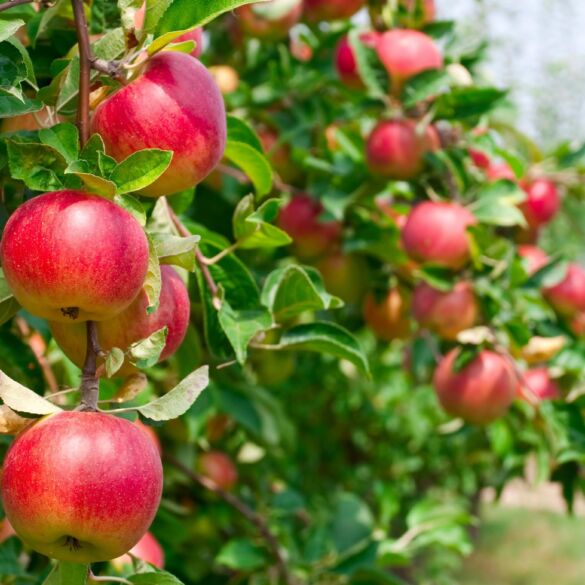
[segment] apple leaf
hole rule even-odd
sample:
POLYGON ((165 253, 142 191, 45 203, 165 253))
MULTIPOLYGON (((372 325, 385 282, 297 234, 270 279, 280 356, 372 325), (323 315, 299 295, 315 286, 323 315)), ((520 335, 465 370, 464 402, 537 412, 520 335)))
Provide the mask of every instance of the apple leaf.
POLYGON ((138 396, 148 385, 148 378, 144 373, 140 372, 128 376, 112 398, 111 401, 117 403, 129 402, 138 396))
POLYGON ((75 563, 60 562, 58 568, 58 574, 59 578, 57 582, 60 585, 86 585, 89 574, 89 566, 87 565, 75 563))
POLYGON ((78 160, 73 162, 65 169, 64 174, 77 176, 83 183, 87 191, 104 197, 108 199, 112 199, 116 192, 116 184, 100 176, 98 176, 90 172, 90 166, 88 162, 83 160, 78 160))
POLYGON ((168 329, 165 327, 156 331, 147 338, 134 343, 128 349, 129 361, 139 368, 144 369, 151 367, 158 362, 165 345, 168 329))
POLYGON ((160 571, 156 571, 154 572, 142 573, 128 577, 128 581, 137 585, 184 585, 183 582, 168 572, 160 571))
POLYGON ((0 371, 0 399, 9 407, 13 410, 19 413, 26 413, 30 414, 43 415, 60 412, 62 409, 37 394, 24 386, 8 377, 4 372, 0 371))
POLYGON ((116 166, 108 178, 116 184, 118 188, 118 194, 124 194, 141 190, 155 182, 167 169, 170 165, 173 153, 169 151, 154 149, 149 149, 135 152, 116 166))
POLYGON ((227 118, 227 130, 228 140, 235 142, 243 143, 247 144, 263 154, 264 150, 261 141, 250 125, 243 120, 234 116, 228 115, 227 118))
POLYGON ((149 245, 149 257, 147 273, 143 288, 147 295, 149 301, 148 314, 152 313, 158 306, 162 282, 160 265, 154 242, 147 234, 149 245))
POLYGON ((4 276, 2 269, 0 269, 0 325, 3 324, 9 320, 20 310, 20 306, 14 297, 4 276))
POLYGON ((260 152, 254 147, 246 143, 228 140, 224 154, 224 157, 240 168, 250 179, 256 191, 257 197, 262 197, 272 191, 273 173, 272 168, 266 156, 260 152))
POLYGON ((228 542, 220 551, 216 557, 215 562, 231 569, 242 571, 252 571, 260 568, 266 565, 266 557, 261 548, 254 545, 247 539, 233 539, 228 542))
POLYGON ((80 145, 79 140, 79 132, 75 125, 67 123, 62 123, 49 128, 44 128, 38 131, 39 138, 42 143, 52 147, 63 156, 68 163, 71 163, 78 158, 80 145))
POLYGON ((143 205, 138 199, 130 195, 117 195, 113 198, 115 202, 131 214, 143 228, 146 224, 146 213, 143 205))
POLYGON ((184 414, 194 403, 209 383, 209 372, 208 366, 202 366, 183 379, 180 383, 166 394, 150 403, 132 410, 136 410, 145 418, 155 421, 164 421, 174 419, 184 414))
POLYGON ((424 71, 410 78, 406 84, 402 92, 402 100, 405 108, 412 108, 417 104, 425 100, 433 97, 449 89, 451 82, 451 78, 448 72, 442 69, 438 70, 433 69, 424 71))
POLYGON ((18 19, 16 20, 4 20, 0 21, 0 42, 7 40, 11 36, 17 32, 26 23, 22 20, 18 19))
POLYGON ((115 347, 108 351, 105 363, 106 373, 109 378, 115 375, 123 365, 125 356, 124 357, 124 352, 119 348, 115 347))
POLYGON ((249 195, 241 200, 235 209, 233 221, 234 234, 242 249, 269 248, 284 246, 289 244, 293 241, 288 234, 271 223, 275 221, 282 203, 279 199, 269 199, 255 211, 253 195, 249 195))
POLYGON ((449 93, 439 96, 435 103, 435 119, 458 120, 473 117, 478 117, 486 114, 493 110, 500 105, 501 101, 506 97, 508 92, 492 88, 486 88, 471 87, 467 88, 454 88, 449 93))
POLYGON ((517 205, 523 201, 526 196, 523 190, 517 185, 510 181, 504 180, 500 180, 486 185, 482 187, 477 195, 477 199, 470 208, 475 217, 482 223, 505 227, 517 225, 522 226, 526 226, 526 220, 522 212, 518 209, 517 205))
POLYGON ((154 244, 161 264, 167 264, 179 266, 193 272, 196 266, 195 250, 200 239, 200 236, 194 235, 187 237, 182 237, 169 234, 150 234, 154 244))
POLYGON ((1 405, 0 408, 0 434, 4 434, 15 435, 30 423, 32 419, 22 417, 5 405, 1 405))
POLYGON ((22 100, 17 97, 10 95, 0 95, 0 118, 4 118, 11 117, 28 113, 33 113, 39 111, 43 108, 43 102, 37 99, 32 99, 25 96, 22 100))
POLYGON ((64 173, 68 163, 59 152, 50 146, 38 143, 26 143, 6 140, 8 159, 11 176, 15 179, 22 180, 28 188, 38 191, 54 191, 62 188, 63 184, 60 178, 64 173))

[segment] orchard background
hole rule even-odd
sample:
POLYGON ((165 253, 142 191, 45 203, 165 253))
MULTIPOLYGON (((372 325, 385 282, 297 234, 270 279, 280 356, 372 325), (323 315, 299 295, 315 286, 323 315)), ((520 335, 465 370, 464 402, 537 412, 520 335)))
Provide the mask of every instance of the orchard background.
POLYGON ((0 371, 3 518, 0 531, 0 584, 78 585, 103 582, 160 585, 210 583, 457 583, 458 561, 472 551, 481 522, 479 502, 486 487, 499 494, 512 479, 526 475, 560 484, 569 512, 582 489, 585 428, 582 414, 585 355, 585 271, 578 263, 581 241, 567 242, 583 215, 583 147, 568 141, 545 151, 515 126, 507 90, 490 86, 480 72, 485 45, 465 42, 451 21, 437 20, 433 0, 276 0, 253 3, 234 0, 9 1, 0 3, 1 224, 0 371))

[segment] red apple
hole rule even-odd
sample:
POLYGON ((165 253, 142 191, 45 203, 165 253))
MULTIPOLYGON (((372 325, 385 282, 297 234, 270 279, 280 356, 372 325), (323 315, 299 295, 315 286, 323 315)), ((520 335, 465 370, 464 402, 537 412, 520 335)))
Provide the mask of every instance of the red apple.
MULTIPOLYGON (((561 395, 560 389, 554 380, 550 376, 549 368, 543 367, 537 367, 526 371, 523 375, 525 385, 529 388, 533 395, 540 400, 551 400, 558 399, 561 395)), ((530 399, 531 396, 526 397, 527 391, 523 384, 519 384, 519 394, 521 398, 530 399)))
MULTIPOLYGON (((347 86, 355 89, 359 89, 365 87, 359 73, 357 62, 354 50, 349 41, 348 36, 343 36, 339 42, 336 49, 335 60, 335 65, 337 73, 341 81, 347 86)), ((374 48, 379 37, 379 33, 375 31, 371 31, 360 34, 360 42, 367 46, 374 48)))
POLYGON ((425 154, 440 149, 440 140, 438 134, 433 126, 426 126, 423 130, 417 129, 417 123, 413 120, 395 120, 393 121, 382 121, 374 128, 368 139, 366 147, 366 156, 369 168, 374 173, 393 180, 410 180, 417 177, 424 170, 425 162, 425 154))
POLYGON ((223 98, 212 76, 200 62, 183 53, 169 51, 159 53, 148 61, 142 74, 134 81, 119 90, 100 104, 93 115, 92 129, 102 136, 108 154, 119 161, 140 150, 149 148, 173 151, 173 158, 169 167, 159 179, 141 191, 143 195, 155 197, 172 194, 193 187, 204 179, 216 166, 222 158, 226 141, 226 119, 223 98))
POLYGON ((374 293, 369 293, 366 298, 364 305, 364 317, 367 324, 378 338, 385 341, 391 341, 395 339, 405 339, 409 337, 411 332, 411 326, 409 313, 410 305, 410 298, 406 291, 398 287, 393 287, 382 300, 377 299, 374 293))
POLYGON ((415 288, 412 301, 412 310, 414 318, 422 327, 430 329, 442 338, 448 340, 455 340, 460 332, 473 327, 477 320, 479 311, 477 301, 472 286, 469 282, 462 281, 457 283, 451 291, 445 292, 438 291, 423 281, 415 288))
POLYGON ((459 417, 473 424, 485 425, 505 414, 515 397, 517 388, 517 381, 512 367, 504 357, 490 350, 483 350, 459 372, 454 371, 454 364, 460 350, 455 348, 441 360, 434 374, 433 382, 440 402, 446 412, 453 416, 459 417))
POLYGON ((509 163, 501 162, 500 163, 490 164, 487 169, 486 172, 488 179, 491 181, 503 180, 516 181, 517 179, 516 175, 512 169, 508 164, 509 163))
MULTIPOLYGON (((165 265, 161 267, 162 283, 159 305, 153 313, 147 314, 149 302, 146 292, 142 291, 133 303, 126 309, 109 320, 100 321, 97 325, 99 343, 102 350, 107 351, 115 347, 125 350, 133 343, 146 338, 163 327, 168 327, 166 343, 160 358, 161 361, 173 355, 182 343, 188 327, 190 314, 190 304, 188 292, 182 280, 173 268, 165 265)), ((73 324, 58 322, 50 322, 53 336, 66 355, 81 368, 85 358, 87 344, 86 339, 86 329, 84 324, 73 324)), ((131 363, 125 363, 116 375, 127 375, 137 372, 136 368, 131 363)))
POLYGON ((107 199, 75 191, 58 191, 33 198, 18 208, 6 225, 0 247, 0 256, 5 276, 14 295, 23 307, 35 315, 48 319, 65 322, 108 319, 128 306, 138 295, 143 285, 148 265, 148 243, 142 227, 128 212, 107 199))
POLYGON ((549 261, 548 257, 544 251, 537 247, 529 244, 526 244, 518 246, 518 253, 526 262, 528 275, 532 275, 542 268, 547 265, 549 261))
POLYGON ((521 204, 521 208, 530 227, 537 228, 542 225, 549 223, 559 211, 561 203, 556 185, 552 181, 545 179, 539 179, 523 187, 527 196, 525 201, 521 204))
POLYGON ((115 568, 121 571, 126 567, 132 568, 133 564, 131 555, 160 569, 164 569, 165 559, 164 551, 160 544, 151 532, 147 532, 133 548, 128 552, 131 554, 126 554, 111 561, 115 568))
POLYGON ((62 412, 42 418, 18 436, 5 456, 2 479, 2 500, 7 517, 19 536, 30 548, 57 560, 76 563, 90 563, 109 560, 122 555, 132 548, 146 532, 156 514, 162 491, 162 464, 156 448, 146 434, 129 421, 107 414, 91 412, 62 412))
POLYGON ((566 275, 562 281, 554 286, 550 287, 545 290, 545 296, 552 306, 560 313, 567 316, 573 316, 574 314, 585 310, 585 270, 580 266, 576 264, 570 264, 567 271, 566 275))
POLYGON ((238 479, 238 474, 237 469, 232 460, 224 453, 217 451, 211 451, 202 454, 199 460, 199 469, 202 475, 210 480, 221 489, 225 490, 229 490, 234 487, 238 479))
POLYGON ((286 38, 291 28, 300 21, 303 10, 303 0, 271 0, 264 2, 249 4, 236 9, 236 15, 238 16, 240 25, 247 35, 261 39, 275 41, 286 38))
POLYGON ((402 233, 402 241, 405 250, 410 257, 417 261, 429 263, 457 270, 463 267, 469 259, 470 249, 467 228, 477 223, 474 217, 467 209, 456 203, 432 202, 424 202, 417 205, 410 213, 402 233))
POLYGON ((483 152, 479 150, 473 149, 469 149, 469 155, 473 162, 477 167, 485 170, 489 169, 491 165, 491 161, 489 157, 483 152))
POLYGON ((430 36, 415 30, 407 30, 395 29, 381 34, 377 44, 378 56, 391 77, 393 95, 399 96, 403 86, 408 79, 424 71, 443 68, 443 58, 439 49, 430 36))
POLYGON ((190 55, 197 58, 201 55, 203 47, 203 29, 200 27, 191 30, 187 32, 173 40, 173 44, 190 41, 195 41, 195 46, 194 50, 190 54, 190 55))
POLYGON ((361 257, 351 254, 345 254, 339 250, 320 259, 315 265, 321 274, 328 292, 340 298, 346 303, 352 304, 357 303, 361 303, 366 293, 369 280, 369 272, 367 266, 361 257))
POLYGON ((289 203, 281 209, 278 219, 278 226, 292 237, 295 255, 302 260, 310 260, 320 257, 338 243, 341 235, 341 224, 336 221, 320 221, 320 217, 324 211, 322 204, 309 196, 303 194, 294 196, 289 203))
POLYGON ((304 13, 307 20, 314 22, 329 20, 335 20, 348 19, 361 9, 365 4, 365 0, 304 0, 304 13))
POLYGON ((156 432, 153 427, 145 424, 139 419, 137 419, 134 424, 144 432, 150 439, 154 444, 158 452, 162 455, 163 452, 161 443, 159 438, 156 432))

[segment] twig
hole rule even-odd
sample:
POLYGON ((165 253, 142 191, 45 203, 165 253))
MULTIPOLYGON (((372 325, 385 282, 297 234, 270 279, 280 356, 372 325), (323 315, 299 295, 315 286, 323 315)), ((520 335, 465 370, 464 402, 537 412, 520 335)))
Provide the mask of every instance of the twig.
POLYGON ((166 461, 184 474, 188 478, 206 489, 215 493, 231 506, 244 516, 247 520, 255 526, 260 534, 266 542, 274 557, 282 579, 288 585, 296 585, 296 581, 292 574, 288 571, 286 559, 275 536, 271 531, 265 519, 237 497, 233 494, 219 487, 212 481, 207 478, 196 473, 182 463, 173 456, 164 454, 166 461))
POLYGON ((8 0, 8 1, 1 4, 0 5, 0 12, 7 10, 15 6, 33 3, 33 2, 37 0, 8 0))
POLYGON ((84 11, 83 0, 71 0, 74 14, 77 37, 79 49, 80 66, 79 85, 79 92, 77 118, 77 123, 79 128, 81 145, 83 148, 89 139, 90 132, 89 123, 89 108, 90 82, 92 58, 90 46, 90 41, 88 27, 84 11))
POLYGON ((100 352, 99 344, 97 334, 97 324, 93 321, 87 321, 86 325, 87 333, 87 345, 85 361, 83 366, 80 389, 81 395, 81 402, 77 410, 94 412, 98 410, 99 390, 99 379, 97 375, 97 359, 100 352))

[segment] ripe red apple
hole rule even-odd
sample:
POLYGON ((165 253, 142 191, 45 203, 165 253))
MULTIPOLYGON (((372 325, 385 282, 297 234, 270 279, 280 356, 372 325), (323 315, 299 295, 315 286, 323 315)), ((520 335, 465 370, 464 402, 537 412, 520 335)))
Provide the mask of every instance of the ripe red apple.
POLYGON ((339 250, 320 259, 315 265, 323 277, 326 289, 329 293, 341 298, 345 303, 354 304, 361 303, 366 293, 369 281, 369 272, 367 266, 361 257, 351 254, 345 254, 339 250))
POLYGON ((528 274, 531 275, 535 273, 542 268, 547 265, 549 261, 548 257, 544 251, 537 247, 529 244, 526 244, 518 246, 518 253, 522 258, 526 260, 528 274))
POLYGON ((377 50, 379 58, 391 77, 393 95, 399 96, 406 81, 412 77, 427 70, 443 68, 443 58, 439 49, 432 39, 427 35, 419 31, 404 29, 395 29, 381 34, 377 44, 377 50))
POLYGON ((409 337, 411 333, 411 327, 409 311, 411 302, 410 297, 405 290, 398 287, 393 287, 382 300, 377 299, 374 293, 369 293, 365 299, 364 308, 364 317, 367 324, 378 338, 385 341, 391 341, 395 339, 405 339, 409 337))
POLYGON ((437 132, 433 126, 427 126, 421 131, 414 120, 393 120, 379 122, 368 137, 366 148, 366 156, 369 168, 374 173, 393 180, 409 180, 415 178, 424 170, 425 162, 425 154, 440 149, 440 140, 437 132))
POLYGON ((270 0, 266 2, 248 4, 235 10, 241 27, 247 35, 264 40, 275 41, 286 38, 291 28, 300 21, 303 10, 303 0, 270 0))
POLYGON ((473 149, 469 149, 469 153, 470 157, 475 165, 479 168, 484 170, 488 170, 491 165, 491 161, 489 157, 483 152, 479 150, 473 149))
POLYGON ((119 90, 100 104, 93 115, 92 130, 102 136, 108 154, 119 161, 142 149, 151 148, 174 151, 173 158, 169 167, 157 181, 140 192, 144 195, 155 197, 172 194, 192 187, 202 181, 216 166, 222 158, 226 141, 226 119, 223 98, 212 76, 200 62, 183 53, 168 51, 159 53, 148 61, 142 74, 134 81, 119 90))
POLYGON ((479 309, 472 285, 468 282, 463 281, 457 283, 451 291, 445 292, 438 291, 425 282, 421 282, 414 290, 412 302, 412 312, 415 319, 420 325, 433 331, 442 338, 448 340, 455 340, 459 333, 474 326, 478 317, 479 309))
POLYGON ((159 438, 156 432, 153 427, 145 424, 139 419, 137 419, 134 424, 144 432, 150 439, 154 444, 158 452, 162 455, 163 452, 161 443, 159 438))
POLYGON ((195 46, 194 50, 189 54, 194 57, 199 58, 202 52, 203 46, 203 29, 200 27, 194 29, 187 32, 173 40, 173 44, 190 41, 195 41, 195 46))
POLYGON ((511 366, 504 357, 490 350, 483 350, 459 372, 454 371, 454 364, 460 350, 455 348, 443 358, 435 371, 433 382, 440 402, 446 412, 453 416, 459 417, 473 424, 485 425, 505 414, 515 397, 517 388, 517 379, 511 366))
POLYGON ((424 202, 419 204, 412 210, 402 231, 402 242, 405 250, 410 257, 417 261, 429 263, 457 270, 463 267, 469 259, 469 240, 466 228, 476 223, 475 217, 464 207, 455 203, 433 202, 424 202))
POLYGON ((322 204, 309 196, 302 194, 292 198, 288 204, 281 209, 278 219, 278 226, 292 237, 295 256, 304 261, 320 257, 338 243, 341 235, 341 224, 336 221, 320 221, 320 217, 324 211, 322 204))
POLYGON ((129 213, 114 203, 103 198, 75 191, 58 191, 33 198, 18 208, 6 225, 0 247, 0 256, 5 276, 14 295, 23 307, 35 315, 48 319, 65 322, 108 319, 128 306, 138 295, 143 285, 148 265, 148 243, 142 227, 129 213))
POLYGON ((17 437, 5 457, 2 478, 2 500, 7 517, 19 536, 30 548, 57 560, 76 563, 90 563, 109 560, 122 555, 132 548, 146 532, 156 514, 162 491, 162 467, 160 457, 154 445, 144 432, 128 421, 111 415, 91 412, 63 412, 44 417, 17 437))
POLYGON ((365 0, 304 0, 304 13, 307 20, 314 22, 347 19, 351 17, 365 5, 365 0))
POLYGON ((570 264, 565 277, 561 282, 544 290, 545 296, 549 302, 555 309, 558 313, 568 316, 573 316, 574 314, 585 310, 585 270, 580 266, 576 264, 570 264))
MULTIPOLYGON (((347 86, 355 89, 359 89, 365 87, 359 73, 355 52, 349 41, 348 36, 343 36, 340 40, 337 46, 335 56, 335 65, 337 73, 341 81, 347 86)), ((360 35, 360 42, 369 47, 375 48, 379 35, 377 31, 369 31, 360 35)))
POLYGON ((202 454, 199 460, 199 469, 202 475, 209 479, 220 488, 224 490, 229 490, 234 487, 238 479, 238 474, 237 469, 230 457, 224 453, 217 451, 211 451, 202 454))
MULTIPOLYGON (((162 283, 159 305, 153 313, 147 314, 149 302, 146 292, 142 291, 133 303, 126 309, 112 318, 97 323, 98 339, 102 350, 107 351, 115 347, 125 350, 133 343, 146 338, 158 330, 167 326, 168 330, 165 347, 160 357, 161 361, 173 355, 182 343, 188 327, 190 314, 190 304, 188 292, 182 280, 172 267, 164 265, 161 269, 162 283)), ((53 336, 66 355, 80 368, 83 364, 87 348, 86 331, 84 324, 74 324, 58 322, 50 322, 53 336)), ((131 363, 125 363, 116 375, 128 375, 138 371, 131 363)))
POLYGON ((516 175, 508 163, 504 162, 500 162, 489 165, 486 171, 487 176, 490 181, 505 180, 514 181, 518 180, 517 179, 516 175))
MULTIPOLYGON (((551 400, 558 399, 561 395, 560 389, 554 380, 550 376, 549 368, 543 367, 538 367, 527 370, 523 375, 525 385, 529 388, 534 396, 540 400, 551 400)), ((523 385, 519 383, 519 394, 521 398, 530 399, 531 396, 526 397, 527 391, 523 385)))
POLYGON ((556 185, 552 181, 545 179, 540 179, 530 183, 524 187, 527 196, 525 201, 521 203, 521 208, 530 227, 537 228, 542 225, 549 223, 559 211, 561 203, 556 185))
POLYGON ((126 567, 132 567, 133 565, 131 554, 135 557, 160 569, 164 569, 165 559, 164 551, 160 544, 151 532, 147 532, 133 548, 129 552, 130 554, 123 555, 111 561, 112 565, 121 572, 126 567))
POLYGON ((401 6, 410 13, 400 21, 405 28, 419 28, 435 20, 436 14, 435 0, 400 0, 401 6), (418 9, 421 12, 417 13, 418 9))

